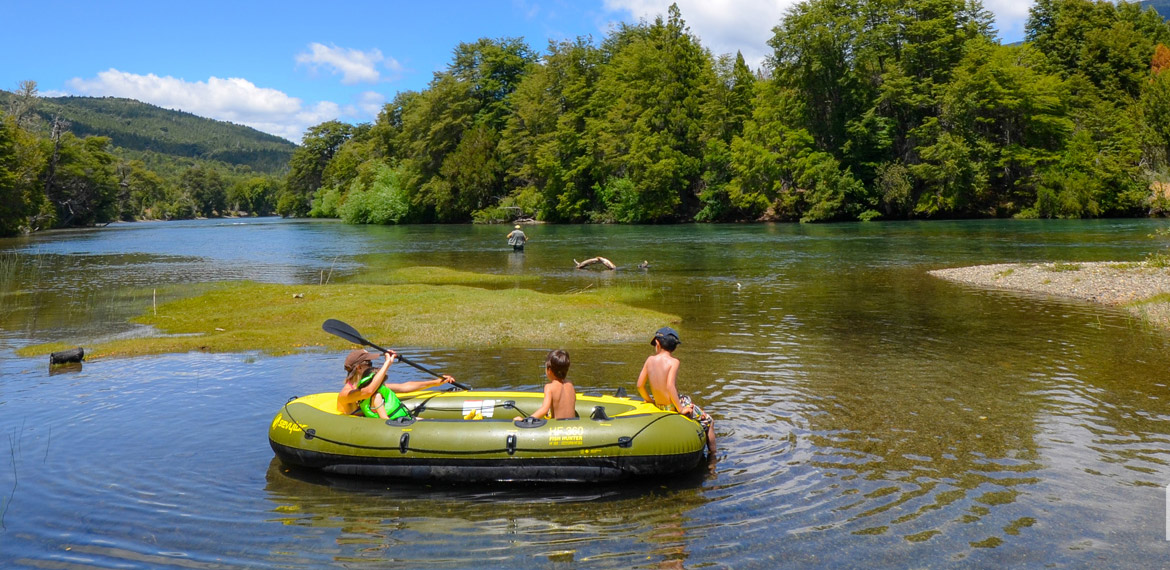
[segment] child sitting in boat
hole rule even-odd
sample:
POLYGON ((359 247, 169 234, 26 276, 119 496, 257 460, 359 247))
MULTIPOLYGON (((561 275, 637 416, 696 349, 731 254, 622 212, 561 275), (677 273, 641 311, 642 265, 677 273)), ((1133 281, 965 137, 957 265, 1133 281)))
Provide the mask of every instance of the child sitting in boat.
POLYGON ((337 397, 337 411, 343 414, 366 415, 360 404, 365 400, 369 400, 368 407, 383 419, 393 419, 410 416, 410 411, 398 399, 395 392, 410 392, 446 383, 454 383, 454 378, 448 375, 432 380, 388 384, 384 384, 388 369, 398 355, 390 349, 384 353, 386 359, 380 368, 374 370, 371 361, 380 355, 356 348, 347 355, 344 367, 347 373, 344 385, 337 397), (378 390, 384 385, 389 391, 385 397, 378 390))
MULTIPOLYGON (((565 350, 557 349, 549 352, 546 358, 545 367, 546 376, 550 381, 544 386, 544 399, 542 405, 530 417, 543 418, 551 412, 551 419, 567 419, 576 417, 576 396, 575 389, 572 383, 566 380, 567 374, 570 364, 569 355, 565 350)), ((521 420, 522 416, 517 416, 514 420, 521 420)))
POLYGON ((713 458, 716 450, 712 418, 692 402, 690 397, 685 395, 680 396, 677 390, 676 383, 679 360, 673 356, 673 352, 681 342, 677 332, 669 327, 663 327, 657 331, 650 342, 655 348, 655 354, 647 358, 637 380, 637 388, 643 399, 665 410, 672 410, 696 420, 707 432, 708 455, 713 458), (648 382, 650 387, 649 394, 645 386, 648 382))

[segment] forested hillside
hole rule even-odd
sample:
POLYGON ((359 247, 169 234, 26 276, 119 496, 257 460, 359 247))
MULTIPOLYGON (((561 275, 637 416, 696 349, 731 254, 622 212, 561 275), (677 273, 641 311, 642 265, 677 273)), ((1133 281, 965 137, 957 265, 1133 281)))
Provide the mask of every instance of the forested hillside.
MULTIPOLYGON (((241 125, 199 117, 189 113, 171 110, 128 99, 107 97, 59 97, 39 99, 34 111, 46 129, 42 134, 48 135, 47 127, 56 116, 69 122, 71 132, 80 137, 101 136, 109 137, 114 147, 130 151, 149 152, 178 157, 216 161, 237 166, 246 166, 257 172, 277 173, 285 170, 296 145, 284 139, 241 125)), ((0 108, 8 108, 14 94, 0 90, 0 108)))
POLYGON ((337 216, 358 223, 494 221, 524 215, 554 222, 650 222, 766 220, 828 221, 914 218, 1142 216, 1166 212, 1170 123, 1170 28, 1158 14, 1135 3, 1083 0, 1038 0, 1032 8, 1023 44, 1007 47, 996 42, 992 16, 978 0, 807 0, 792 7, 776 25, 766 68, 751 71, 741 57, 712 55, 689 30, 677 5, 653 22, 618 26, 598 43, 588 38, 551 44, 540 53, 519 39, 484 39, 456 46, 451 64, 422 91, 400 93, 372 125, 321 124, 310 130, 293 157, 279 211, 287 215, 337 216))
POLYGON ((1163 18, 1170 18, 1170 0, 1143 0, 1140 4, 1143 8, 1147 8, 1147 7, 1155 9, 1163 18))
POLYGON ((245 127, 123 99, 70 97, 39 98, 35 81, 23 81, 17 93, 0 92, 0 236, 49 228, 96 225, 116 220, 193 218, 198 216, 271 215, 295 144, 245 127))

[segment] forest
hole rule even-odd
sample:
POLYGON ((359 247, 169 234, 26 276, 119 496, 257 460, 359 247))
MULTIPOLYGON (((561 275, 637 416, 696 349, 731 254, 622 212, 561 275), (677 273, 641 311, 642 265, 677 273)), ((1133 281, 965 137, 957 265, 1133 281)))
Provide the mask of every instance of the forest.
POLYGON ((98 225, 119 220, 174 219, 241 214, 271 215, 295 145, 283 139, 245 127, 126 99, 81 97, 39 98, 35 81, 24 81, 14 93, 0 91, 0 236, 25 233, 41 229, 98 225))
MULTIPOLYGON (((423 90, 399 92, 372 123, 352 125, 332 120, 310 128, 292 155, 284 179, 263 189, 283 216, 339 217, 350 223, 487 223, 527 218, 556 223, 652 223, 746 221, 828 221, 1018 217, 1067 218, 1162 215, 1170 211, 1170 67, 1170 27, 1156 11, 1134 3, 1099 0, 1039 0, 1032 6, 1022 44, 999 44, 992 15, 976 0, 810 0, 793 6, 774 27, 767 63, 753 71, 740 54, 713 55, 691 32, 676 4, 654 21, 618 25, 600 40, 550 41, 542 53, 518 38, 483 39, 455 46, 450 63, 423 90)), ((0 185, 13 178, 46 189, 60 224, 63 214, 48 190, 64 177, 59 164, 67 149, 81 156, 102 145, 99 137, 32 144, 11 111, 0 128, 0 185), (32 146, 41 156, 41 168, 21 159, 32 146)), ((176 214, 216 215, 229 206, 223 203, 207 204, 191 189, 192 207, 176 214)), ((0 198, 0 230, 26 226, 7 198, 0 198)))
POLYGON ((794 6, 775 27, 765 68, 750 70, 741 55, 714 57, 690 31, 676 5, 655 21, 617 27, 596 45, 588 38, 550 43, 542 55, 519 39, 484 39, 456 46, 450 64, 421 92, 400 92, 373 124, 353 126, 329 121, 311 129, 294 155, 278 211, 285 215, 335 216, 357 223, 504 221, 524 216, 551 222, 821 221, 1003 217, 1157 216, 1167 211, 1167 152, 1170 142, 1170 64, 1170 28, 1158 13, 1134 3, 1085 0, 1040 0, 1032 7, 1022 45, 998 44, 991 14, 976 0, 810 0, 794 6))

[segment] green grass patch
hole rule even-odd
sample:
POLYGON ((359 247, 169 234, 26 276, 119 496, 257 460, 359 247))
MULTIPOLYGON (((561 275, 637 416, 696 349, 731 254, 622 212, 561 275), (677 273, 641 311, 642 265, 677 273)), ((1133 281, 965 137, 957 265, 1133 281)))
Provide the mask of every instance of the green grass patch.
MULTIPOLYGON (((653 291, 617 287, 567 294, 551 294, 516 288, 494 290, 460 285, 405 284, 389 285, 371 284, 283 285, 231 281, 195 296, 164 302, 131 321, 155 327, 159 336, 117 340, 86 347, 87 357, 98 358, 195 351, 226 352, 257 350, 276 355, 296 352, 307 347, 344 348, 350 344, 321 330, 321 324, 330 317, 342 320, 356 327, 365 337, 389 347, 400 346, 457 347, 486 346, 538 347, 637 341, 660 326, 681 321, 677 316, 623 304, 652 295, 653 291)), ((56 343, 31 346, 18 351, 23 356, 41 355, 68 347, 56 343)), ((403 270, 403 274, 438 276, 445 279, 469 279, 446 270, 416 272, 403 270)))
POLYGON ((1159 294, 1139 300, 1136 300, 1126 304, 1125 306, 1138 306, 1147 304, 1164 303, 1170 304, 1170 293, 1159 293, 1159 294))
POLYGON ((1005 270, 1000 271, 995 274, 997 279, 1002 279, 1007 277, 1011 275, 1015 272, 1015 268, 1010 268, 1005 270))
POLYGON ((530 274, 514 275, 487 274, 462 271, 442 267, 430 266, 400 267, 396 268, 374 265, 367 271, 346 280, 346 284, 366 284, 389 285, 416 284, 445 285, 460 285, 493 288, 531 284, 539 281, 539 276, 530 274))
POLYGON ((1043 270, 1051 272, 1061 272, 1078 271, 1082 268, 1080 264, 1058 262, 1048 265, 1043 265, 1043 270))
POLYGON ((1165 268, 1170 267, 1170 254, 1163 252, 1156 252, 1148 255, 1145 261, 1147 267, 1156 268, 1165 268))

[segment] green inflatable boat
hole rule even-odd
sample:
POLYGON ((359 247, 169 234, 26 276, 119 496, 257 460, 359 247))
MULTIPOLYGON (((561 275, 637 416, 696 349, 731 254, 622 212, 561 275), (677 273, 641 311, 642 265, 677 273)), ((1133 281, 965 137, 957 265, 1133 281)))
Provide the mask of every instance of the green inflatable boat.
POLYGON ((269 433, 270 446, 283 464, 345 475, 455 481, 607 481, 684 472, 699 466, 706 452, 705 432, 697 422, 677 413, 663 411, 648 403, 624 397, 577 395, 577 419, 548 420, 528 417, 526 411, 534 411, 542 405, 543 393, 498 391, 420 391, 399 395, 413 417, 385 420, 337 413, 335 392, 316 394, 290 400, 273 419, 269 433))

